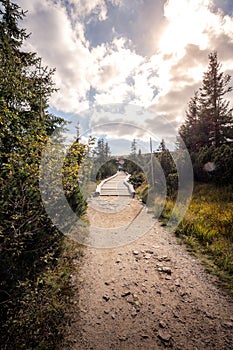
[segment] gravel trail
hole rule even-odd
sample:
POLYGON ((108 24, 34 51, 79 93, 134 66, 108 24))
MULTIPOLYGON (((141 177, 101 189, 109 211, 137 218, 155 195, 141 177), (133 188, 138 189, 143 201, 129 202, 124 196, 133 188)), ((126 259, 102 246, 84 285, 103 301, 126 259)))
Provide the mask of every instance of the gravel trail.
MULTIPOLYGON (((72 302, 73 306, 69 312, 69 316, 72 321, 67 327, 67 345, 62 349, 87 350, 147 350, 153 350, 167 348, 187 350, 233 350, 233 305, 231 297, 219 287, 217 278, 206 273, 204 268, 196 258, 186 251, 185 246, 180 244, 174 235, 166 231, 158 222, 154 221, 153 225, 148 232, 129 244, 112 248, 99 249, 90 247, 85 249, 81 264, 73 273, 72 281, 75 292, 72 302)), ((102 205, 109 210, 100 211, 101 203, 100 198, 92 199, 95 203, 87 209, 91 226, 102 228, 113 227, 120 224, 128 225, 142 209, 142 205, 135 199, 131 199, 123 208, 119 205, 119 211, 111 212, 111 206, 116 208, 117 199, 102 197, 102 205)), ((147 219, 152 220, 151 215, 147 213, 147 219)), ((145 222, 146 218, 144 214, 141 220, 145 222)))

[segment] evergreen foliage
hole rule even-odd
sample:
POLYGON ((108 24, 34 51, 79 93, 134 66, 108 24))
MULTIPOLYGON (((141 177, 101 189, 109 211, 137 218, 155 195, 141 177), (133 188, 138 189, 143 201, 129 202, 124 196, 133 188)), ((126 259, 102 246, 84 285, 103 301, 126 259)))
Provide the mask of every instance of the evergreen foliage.
MULTIPOLYGON (((8 0, 0 0, 0 169, 0 204, 1 208, 0 219, 0 288, 1 318, 3 326, 0 332, 0 337, 3 342, 14 341, 14 334, 9 335, 12 319, 12 309, 20 307, 20 302, 28 291, 28 285, 33 286, 36 282, 39 275, 45 268, 55 263, 62 243, 63 236, 51 223, 46 213, 41 199, 39 185, 39 170, 42 152, 50 136, 54 131, 64 127, 64 120, 51 114, 47 110, 49 99, 52 93, 56 91, 52 80, 54 71, 41 65, 41 59, 34 53, 22 51, 22 45, 28 37, 25 30, 19 28, 18 22, 24 19, 25 14, 17 4, 13 4, 8 0)), ((85 146, 75 143, 68 154, 64 169, 64 189, 72 207, 80 214, 85 211, 85 203, 80 193, 76 175, 85 153, 85 146)), ((43 325, 36 324, 39 330, 43 325)), ((9 350, 12 347, 7 342, 9 350)), ((28 344, 33 339, 28 339, 28 344)))
POLYGON ((101 180, 111 176, 117 172, 118 168, 117 163, 115 159, 111 159, 111 151, 108 142, 107 142, 102 138, 101 138, 97 140, 97 145, 94 149, 93 154, 93 161, 92 176, 92 181, 101 180))
MULTIPOLYGON (((229 85, 231 78, 228 74, 223 73, 216 52, 212 52, 209 56, 209 65, 207 70, 204 74, 201 88, 195 94, 190 100, 186 114, 186 119, 184 123, 180 128, 179 135, 183 140, 190 153, 193 163, 195 176, 197 180, 205 181, 214 180, 219 183, 228 183, 232 182, 232 175, 230 175, 230 169, 232 169, 233 158, 231 157, 233 144, 233 110, 230 106, 230 101, 225 99, 225 95, 232 91, 232 86, 229 85), (213 163, 212 167, 208 169, 206 163, 213 163), (222 180, 220 181, 220 174, 225 168, 224 175, 222 172, 222 180)), ((181 142, 179 147, 182 148, 181 142)))
MULTIPOLYGON (((178 186, 178 177, 175 164, 173 160, 172 156, 170 152, 167 148, 164 140, 163 138, 157 150, 156 154, 156 158, 158 159, 163 171, 164 176, 166 181, 167 193, 167 195, 172 195, 176 193, 178 186)), ((162 185, 160 185, 161 179, 161 175, 158 170, 156 166, 154 171, 157 185, 157 187, 162 185)))

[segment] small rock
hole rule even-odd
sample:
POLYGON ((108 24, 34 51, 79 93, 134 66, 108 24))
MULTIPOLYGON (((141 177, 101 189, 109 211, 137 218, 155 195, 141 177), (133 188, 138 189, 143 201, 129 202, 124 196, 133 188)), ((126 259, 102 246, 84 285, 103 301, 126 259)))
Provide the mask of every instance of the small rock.
POLYGON ((145 251, 147 252, 145 253, 152 254, 154 253, 154 251, 149 249, 145 251))
POLYGON ((159 324, 160 327, 162 328, 166 328, 166 323, 164 321, 160 321, 159 324))
POLYGON ((166 267, 160 267, 159 266, 158 271, 169 274, 170 276, 172 272, 171 269, 172 268, 166 267))
POLYGON ((112 319, 115 319, 116 318, 115 314, 113 314, 111 315, 112 319))
POLYGON ((121 259, 118 258, 115 262, 118 264, 121 262, 121 259))
POLYGON ((156 266, 158 268, 162 268, 164 266, 160 263, 157 263, 156 266))
POLYGON ((87 310, 85 309, 81 309, 80 307, 80 312, 85 313, 87 313, 87 310))
POLYGON ((138 313, 137 313, 135 309, 131 314, 131 315, 134 319, 136 317, 138 313))
POLYGON ((224 322, 224 325, 223 323, 224 327, 229 328, 233 328, 233 322, 224 322))
POLYGON ((122 341, 126 341, 128 339, 127 336, 119 336, 119 340, 122 341))
POLYGON ((165 342, 169 342, 169 341, 171 338, 171 336, 166 330, 163 329, 159 330, 158 335, 158 336, 161 340, 165 342))
POLYGON ((140 253, 136 250, 134 250, 133 253, 133 255, 138 255, 140 253))
POLYGON ((139 300, 135 300, 137 301, 134 301, 134 305, 136 308, 140 307, 140 303, 139 300))
POLYGON ((164 255, 164 256, 158 258, 159 261, 170 261, 171 260, 168 256, 164 255))
POLYGON ((167 256, 166 255, 161 258, 165 261, 170 261, 171 259, 167 256))
POLYGON ((144 259, 148 260, 151 259, 151 255, 149 254, 145 254, 144 259))
POLYGON ((122 293, 121 296, 121 297, 125 297, 130 295, 132 293, 130 291, 126 291, 122 293))
POLYGON ((148 339, 149 337, 149 335, 147 334, 142 334, 141 337, 143 339, 148 339))
POLYGON ((171 276, 167 276, 166 275, 165 280, 171 280, 171 276))
POLYGON ((105 301, 109 301, 110 299, 111 298, 107 295, 104 295, 103 298, 105 301))

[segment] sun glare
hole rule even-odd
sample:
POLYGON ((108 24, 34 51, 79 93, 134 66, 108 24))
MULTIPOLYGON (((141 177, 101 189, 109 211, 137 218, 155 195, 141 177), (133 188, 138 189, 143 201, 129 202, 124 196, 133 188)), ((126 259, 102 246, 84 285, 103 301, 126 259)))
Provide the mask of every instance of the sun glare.
POLYGON ((167 26, 160 40, 159 45, 161 52, 168 54, 172 54, 180 58, 185 52, 185 47, 190 43, 198 45, 202 48, 206 47, 208 43, 208 37, 204 31, 206 27, 207 15, 209 12, 208 5, 209 1, 202 0, 198 1, 180 0, 179 1, 171 0, 165 5, 164 14, 168 22, 167 26))

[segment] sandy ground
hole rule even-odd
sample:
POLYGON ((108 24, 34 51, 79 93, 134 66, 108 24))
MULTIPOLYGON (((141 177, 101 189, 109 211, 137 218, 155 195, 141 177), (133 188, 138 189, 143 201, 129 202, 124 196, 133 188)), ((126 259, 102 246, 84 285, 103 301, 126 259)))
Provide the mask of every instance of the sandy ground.
MULTIPOLYGON (((82 262, 74 261, 75 268, 72 278, 73 287, 75 291, 68 317, 71 321, 67 325, 66 343, 62 349, 87 350, 134 350, 138 349, 142 350, 170 348, 186 350, 208 350, 233 350, 233 306, 232 299, 219 286, 217 278, 209 275, 195 257, 189 254, 176 238, 158 223, 154 222, 153 227, 141 237, 129 244, 112 248, 99 249, 90 247, 86 248, 82 262)), ((88 211, 88 216, 92 227, 106 228, 129 224, 136 216, 139 220, 143 207, 137 200, 128 200, 122 204, 119 200, 101 197, 93 199, 88 211)), ((145 214, 141 218, 141 224, 147 220, 145 214)), ((151 220, 151 215, 146 213, 148 220, 151 220)))

